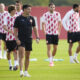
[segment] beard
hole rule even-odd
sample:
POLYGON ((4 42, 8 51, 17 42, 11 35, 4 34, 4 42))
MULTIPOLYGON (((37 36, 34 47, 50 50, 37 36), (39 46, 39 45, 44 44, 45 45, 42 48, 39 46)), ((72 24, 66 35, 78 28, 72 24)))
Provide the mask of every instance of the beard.
POLYGON ((74 11, 78 13, 80 11, 78 10, 74 11))

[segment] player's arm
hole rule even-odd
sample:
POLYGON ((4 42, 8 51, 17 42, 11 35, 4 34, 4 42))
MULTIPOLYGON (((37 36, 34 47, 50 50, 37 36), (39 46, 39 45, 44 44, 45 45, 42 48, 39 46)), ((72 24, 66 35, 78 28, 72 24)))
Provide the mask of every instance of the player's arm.
POLYGON ((60 36, 62 26, 62 22, 60 20, 58 24, 59 24, 59 32, 58 30, 60 36))
POLYGON ((45 24, 45 16, 43 15, 41 20, 42 22, 42 30, 44 33, 44 35, 46 35, 45 28, 46 27, 45 24))
POLYGON ((63 26, 66 31, 69 31, 67 24, 68 19, 69 17, 69 13, 67 13, 64 17, 62 21, 63 26))
POLYGON ((36 41, 38 44, 40 39, 39 36, 38 31, 36 27, 33 27, 33 30, 36 37, 36 41))
POLYGON ((46 36, 45 28, 45 24, 46 23, 42 22, 42 30, 46 36))
POLYGON ((60 35, 62 24, 61 20, 61 16, 59 12, 59 16, 58 19, 59 17, 58 26, 59 24, 58 33, 59 31, 58 35, 60 35))
POLYGON ((36 38, 40 38, 39 37, 38 31, 36 27, 33 27, 34 35, 35 33, 36 38))
POLYGON ((32 18, 33 20, 32 24, 34 33, 36 37, 36 42, 39 43, 39 39, 40 41, 38 30, 37 30, 34 18, 32 18))
POLYGON ((19 39, 18 38, 18 28, 14 27, 14 34, 16 41, 17 45, 20 45, 21 43, 19 39))
POLYGON ((18 38, 18 18, 15 19, 14 28, 14 34, 16 41, 17 45, 20 45, 21 43, 19 39, 18 38))
POLYGON ((8 29, 6 25, 4 25, 4 30, 8 32, 13 34, 13 31, 9 29, 8 29))
POLYGON ((17 41, 18 39, 18 28, 14 28, 14 35, 16 39, 17 41))

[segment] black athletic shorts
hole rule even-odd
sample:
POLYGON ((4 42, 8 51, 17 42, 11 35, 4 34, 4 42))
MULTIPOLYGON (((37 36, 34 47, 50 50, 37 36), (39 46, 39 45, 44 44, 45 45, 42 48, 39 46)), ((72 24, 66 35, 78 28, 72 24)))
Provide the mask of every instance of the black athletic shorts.
POLYGON ((14 51, 17 50, 17 44, 15 40, 11 41, 6 41, 6 45, 8 52, 14 51))
POLYGON ((68 38, 67 39, 68 43, 72 43, 80 41, 80 32, 68 32, 67 35, 68 38))
POLYGON ((0 33, 0 40, 6 41, 6 34, 4 33, 0 33))
POLYGON ((47 44, 51 44, 58 45, 58 41, 59 41, 58 35, 46 35, 46 42, 47 44))
POLYGON ((26 51, 32 51, 32 38, 29 38, 23 41, 19 40, 22 42, 20 43, 22 44, 18 45, 18 47, 21 46, 25 48, 26 51))

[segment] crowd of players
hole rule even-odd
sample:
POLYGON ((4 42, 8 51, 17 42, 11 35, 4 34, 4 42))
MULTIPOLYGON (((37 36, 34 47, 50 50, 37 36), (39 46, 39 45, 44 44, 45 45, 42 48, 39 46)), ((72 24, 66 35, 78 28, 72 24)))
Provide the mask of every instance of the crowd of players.
MULTIPOLYGON (((8 7, 8 11, 5 11, 5 5, 2 3, 0 3, 0 59, 8 59, 9 65, 9 70, 17 70, 19 65, 20 67, 20 76, 25 76, 30 77, 29 72, 28 74, 28 69, 29 63, 30 53, 32 50, 32 27, 34 32, 34 33, 36 37, 36 41, 38 44, 40 39, 39 37, 38 30, 36 28, 35 20, 33 16, 30 15, 31 9, 31 5, 23 5, 22 7, 22 3, 20 1, 16 1, 16 4, 14 5, 9 5, 8 7), (1 42, 3 39, 4 45, 4 53, 2 56, 2 51, 1 46, 2 46, 1 42), (14 67, 12 64, 11 58, 11 54, 13 51, 14 61, 14 67), (23 73, 24 56, 25 54, 25 72, 23 73)), ((78 4, 74 4, 72 9, 68 12, 66 14, 63 19, 64 20, 61 20, 61 16, 59 12, 55 11, 55 7, 54 3, 50 3, 48 7, 49 7, 49 11, 43 14, 42 21, 42 29, 46 38, 47 50, 47 54, 49 59, 50 65, 48 66, 54 66, 53 59, 56 53, 59 40, 59 36, 61 32, 62 23, 64 28, 64 29, 68 32, 67 37, 69 45, 69 49, 70 63, 79 63, 79 61, 77 59, 78 54, 80 50, 80 35, 79 18, 79 6, 78 4), (76 43, 74 42, 78 42, 79 45, 78 46, 74 55, 73 57, 72 55, 72 51, 73 43, 76 43), (53 52, 51 52, 51 45, 53 45, 53 52)))

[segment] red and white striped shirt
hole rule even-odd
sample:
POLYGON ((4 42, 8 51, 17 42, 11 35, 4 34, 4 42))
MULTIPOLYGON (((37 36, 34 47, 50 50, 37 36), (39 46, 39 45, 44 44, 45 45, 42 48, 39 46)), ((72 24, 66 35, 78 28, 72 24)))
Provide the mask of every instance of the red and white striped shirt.
POLYGON ((44 22, 46 25, 46 34, 53 35, 58 35, 58 22, 61 21, 61 17, 59 12, 54 11, 53 13, 47 12, 44 14, 43 13, 42 22, 44 22))
MULTIPOLYGON (((14 22, 17 16, 16 15, 12 16, 8 15, 4 20, 4 22, 5 20, 4 25, 6 25, 8 29, 12 30, 14 33, 14 27, 13 29, 14 22)), ((6 38, 7 41, 15 40, 15 38, 14 34, 12 34, 8 32, 7 31, 6 38)))
POLYGON ((80 31, 79 24, 79 13, 74 11, 73 9, 68 12, 67 13, 64 17, 62 21, 63 25, 63 26, 67 32, 69 30, 72 32, 76 32, 80 31))
POLYGON ((6 11, 3 12, 5 13, 0 13, 0 33, 6 33, 6 32, 3 27, 4 23, 4 19, 7 15, 8 16, 9 13, 6 11))

